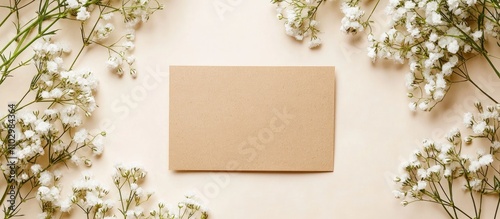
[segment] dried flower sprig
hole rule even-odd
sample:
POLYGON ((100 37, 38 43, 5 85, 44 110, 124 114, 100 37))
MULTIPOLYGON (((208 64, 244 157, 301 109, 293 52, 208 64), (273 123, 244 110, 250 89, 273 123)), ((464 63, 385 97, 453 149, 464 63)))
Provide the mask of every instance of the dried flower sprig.
POLYGON ((321 40, 318 35, 320 29, 317 29, 318 23, 316 19, 317 10, 324 1, 325 0, 293 0, 289 1, 277 0, 272 0, 272 4, 273 3, 277 5, 277 19, 284 20, 285 26, 285 30, 286 34, 293 37, 297 40, 301 41, 305 38, 310 37, 309 46, 311 48, 315 48, 321 44, 321 40))
MULTIPOLYGON (((411 154, 409 159, 403 162, 400 167, 401 173, 394 178, 398 188, 393 192, 396 198, 402 199, 402 205, 406 206, 411 203, 421 201, 435 203, 441 205, 450 218, 480 218, 482 214, 483 201, 485 195, 494 196, 500 202, 500 175, 499 162, 500 142, 497 135, 497 131, 500 127, 500 105, 483 108, 482 104, 476 103, 477 114, 468 113, 464 114, 464 124, 471 131, 471 135, 464 136, 458 129, 453 129, 447 134, 445 142, 436 142, 431 139, 425 139, 422 143, 422 147, 411 154), (457 191, 462 193, 464 189, 470 196, 473 212, 468 212, 462 204, 467 202, 456 202, 457 191), (465 145, 476 141, 480 146, 476 153, 472 155, 466 153, 465 145)), ((499 205, 496 205, 493 218, 497 217, 499 205)))
POLYGON ((499 14, 497 1, 460 1, 456 0, 440 1, 436 0, 430 1, 411 1, 395 0, 388 3, 387 11, 392 19, 392 25, 389 31, 382 34, 379 40, 372 35, 367 36, 370 44, 368 49, 370 57, 374 59, 379 58, 390 59, 400 63, 407 62, 410 70, 406 78, 406 85, 409 91, 408 96, 414 100, 409 105, 412 110, 418 109, 429 111, 438 103, 442 101, 452 85, 463 82, 469 82, 493 102, 498 103, 496 99, 475 83, 473 78, 467 68, 468 61, 473 57, 478 57, 487 61, 495 74, 500 78, 500 73, 492 60, 492 55, 487 51, 489 41, 496 41, 500 30, 498 20, 499 14))
MULTIPOLYGON (((301 41, 305 38, 310 37, 309 48, 315 48, 321 45, 322 42, 318 35, 320 31, 318 27, 319 22, 316 18, 318 10, 326 1, 322 0, 273 0, 270 2, 277 5, 277 18, 280 20, 284 20, 286 34, 293 37, 297 40, 301 41)), ((364 31, 368 26, 371 31, 371 17, 378 4, 379 0, 377 2, 370 14, 365 18, 365 11, 360 8, 361 0, 346 0, 341 3, 341 11, 344 15, 341 21, 341 25, 340 30, 345 33, 355 34, 364 31)))
POLYGON ((40 201, 42 208, 42 212, 38 217, 46 219, 59 217, 65 214, 70 214, 77 210, 81 210, 86 216, 86 218, 103 219, 118 219, 117 212, 121 219, 188 219, 192 218, 207 219, 208 215, 206 207, 201 204, 197 201, 196 194, 187 194, 184 200, 179 202, 176 209, 168 205, 161 201, 156 204, 154 209, 148 212, 144 208, 145 203, 149 201, 154 193, 145 191, 141 185, 147 174, 146 170, 139 165, 135 164, 115 164, 112 180, 118 194, 118 200, 108 197, 114 193, 104 184, 95 179, 89 171, 83 173, 81 178, 73 183, 71 195, 64 197, 60 194, 60 185, 50 186, 51 182, 57 182, 60 178, 60 176, 54 180, 52 175, 43 176, 47 182, 42 186, 38 190, 36 199, 40 201))
MULTIPOLYGON (((105 196, 109 190, 94 184, 89 176, 84 176, 85 186, 73 187, 74 199, 61 199, 60 168, 64 167, 75 168, 79 165, 92 166, 92 156, 98 156, 103 152, 105 132, 89 133, 82 127, 86 117, 90 117, 97 108, 95 93, 98 87, 98 80, 94 71, 89 68, 78 66, 78 61, 90 46, 104 46, 112 54, 118 54, 117 61, 126 60, 131 74, 136 75, 132 53, 134 46, 135 33, 133 29, 149 19, 149 16, 163 7, 157 1, 141 0, 108 1, 92 0, 67 0, 55 1, 51 0, 29 1, 9 0, 0 2, 0 30, 12 38, 6 38, 0 46, 0 86, 4 86, 20 72, 32 75, 32 79, 24 85, 25 90, 21 98, 8 105, 9 114, 0 116, 0 165, 3 175, 5 189, 0 198, 0 202, 3 206, 4 219, 22 215, 21 207, 27 202, 38 201, 42 212, 41 218, 50 218, 59 212, 67 212, 73 202, 86 212, 91 212, 95 215, 104 215, 108 205, 88 205, 88 202, 105 196), (70 22, 63 26, 68 31, 80 31, 82 42, 75 49, 63 42, 64 38, 60 33, 60 23, 64 20, 70 22), (113 32, 117 19, 111 19, 113 14, 121 16, 126 32, 122 35, 113 32)), ((123 73, 122 64, 116 64, 116 72, 123 73)))

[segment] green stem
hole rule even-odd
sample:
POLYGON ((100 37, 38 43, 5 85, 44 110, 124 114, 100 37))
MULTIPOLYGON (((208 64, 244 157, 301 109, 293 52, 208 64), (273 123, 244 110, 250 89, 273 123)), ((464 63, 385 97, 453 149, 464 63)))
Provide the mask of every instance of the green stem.
POLYGON ((467 75, 467 80, 471 82, 471 84, 472 84, 482 93, 496 104, 498 104, 498 101, 497 101, 487 93, 479 86, 471 79, 469 75, 467 75))

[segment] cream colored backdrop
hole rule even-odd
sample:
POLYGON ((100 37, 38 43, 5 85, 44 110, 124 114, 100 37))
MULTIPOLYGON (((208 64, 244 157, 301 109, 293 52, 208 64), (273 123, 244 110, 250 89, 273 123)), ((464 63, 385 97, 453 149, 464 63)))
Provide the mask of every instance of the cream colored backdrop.
MULTIPOLYGON (((466 109, 472 109, 472 103, 476 100, 477 92, 464 84, 453 88, 443 103, 430 113, 413 113, 408 110, 404 82, 405 66, 382 61, 373 64, 366 54, 365 34, 360 37, 345 36, 339 29, 341 17, 338 2, 328 2, 320 9, 318 18, 324 43, 319 49, 309 50, 306 43, 300 43, 285 35, 282 22, 277 20, 275 8, 269 1, 233 0, 167 0, 163 11, 158 12, 137 33, 135 54, 137 58, 138 76, 135 80, 127 75, 120 78, 105 69, 106 52, 100 49, 91 50, 79 66, 92 66, 101 81, 97 97, 98 108, 87 125, 87 129, 107 129, 105 153, 90 168, 100 180, 112 187, 111 175, 114 162, 141 162, 149 172, 145 187, 155 191, 155 199, 162 199, 173 204, 180 200, 186 191, 194 190, 200 193, 210 210, 210 217, 218 219, 297 218, 415 218, 447 218, 439 207, 425 204, 416 204, 403 208, 392 195, 391 173, 396 173, 400 160, 414 150, 421 139, 428 137, 441 138, 450 128, 461 125, 461 117, 466 109), (168 119, 169 97, 168 65, 230 65, 301 66, 332 65, 336 67, 336 120, 334 173, 214 173, 206 172, 176 173, 168 170, 168 119), (215 5, 228 9, 224 11, 216 11, 215 5)), ((491 91, 500 94, 500 80, 490 76, 491 72, 478 73, 477 80, 491 91)), ((375 16, 376 22, 374 26, 379 33, 384 20, 383 2, 375 16)), ((66 184, 63 189, 69 190, 76 173, 68 173, 65 177, 66 184)), ((2 95, 1 104, 5 105, 8 100, 2 95)), ((477 63, 476 70, 484 63, 477 63)))

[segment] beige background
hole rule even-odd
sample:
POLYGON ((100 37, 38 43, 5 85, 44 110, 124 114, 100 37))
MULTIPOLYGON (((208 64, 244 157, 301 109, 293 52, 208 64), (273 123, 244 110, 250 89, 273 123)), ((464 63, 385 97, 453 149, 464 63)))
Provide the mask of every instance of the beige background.
MULTIPOLYGON (((413 113, 408 110, 403 77, 408 67, 382 62, 373 64, 366 55, 366 46, 364 38, 346 36, 339 31, 340 15, 338 2, 328 2, 319 12, 320 26, 324 43, 320 49, 308 50, 306 43, 300 43, 285 35, 282 22, 277 20, 274 6, 267 1, 231 0, 171 0, 165 2, 165 10, 159 12, 138 32, 135 51, 139 75, 135 80, 127 75, 121 79, 106 71, 103 63, 106 58, 105 54, 84 59, 80 66, 92 65, 95 70, 103 70, 98 74, 101 81, 97 101, 100 107, 88 125, 88 129, 103 128, 108 129, 107 146, 103 155, 91 168, 98 178, 112 185, 110 177, 113 164, 117 162, 141 162, 149 172, 146 187, 157 192, 155 197, 175 204, 188 189, 198 191, 210 209, 211 218, 223 219, 286 218, 447 218, 438 207, 418 203, 404 208, 392 197, 391 174, 396 171, 402 157, 407 157, 421 139, 427 137, 440 138, 448 129, 461 124, 461 116, 466 109, 471 109, 476 95, 474 90, 462 85, 452 88, 451 93, 432 113, 413 113), (336 69, 336 123, 334 172, 322 173, 176 173, 168 170, 168 65, 268 65, 297 66, 334 65, 336 69), (232 10, 218 13, 213 4, 223 4, 232 10)), ((499 94, 500 82, 489 79, 488 71, 481 76, 477 76, 480 83, 499 94)), ((380 24, 385 22, 383 16, 375 15, 375 29, 380 32, 380 24)), ((379 10, 382 15, 384 3, 379 10)))

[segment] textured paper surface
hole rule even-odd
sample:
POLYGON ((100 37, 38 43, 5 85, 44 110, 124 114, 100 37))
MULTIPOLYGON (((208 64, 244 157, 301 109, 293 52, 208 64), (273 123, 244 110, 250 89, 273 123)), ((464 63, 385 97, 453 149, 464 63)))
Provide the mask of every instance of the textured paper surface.
POLYGON ((334 143, 334 67, 217 67, 195 66, 170 66, 169 165, 170 170, 203 171, 333 171, 334 143))

